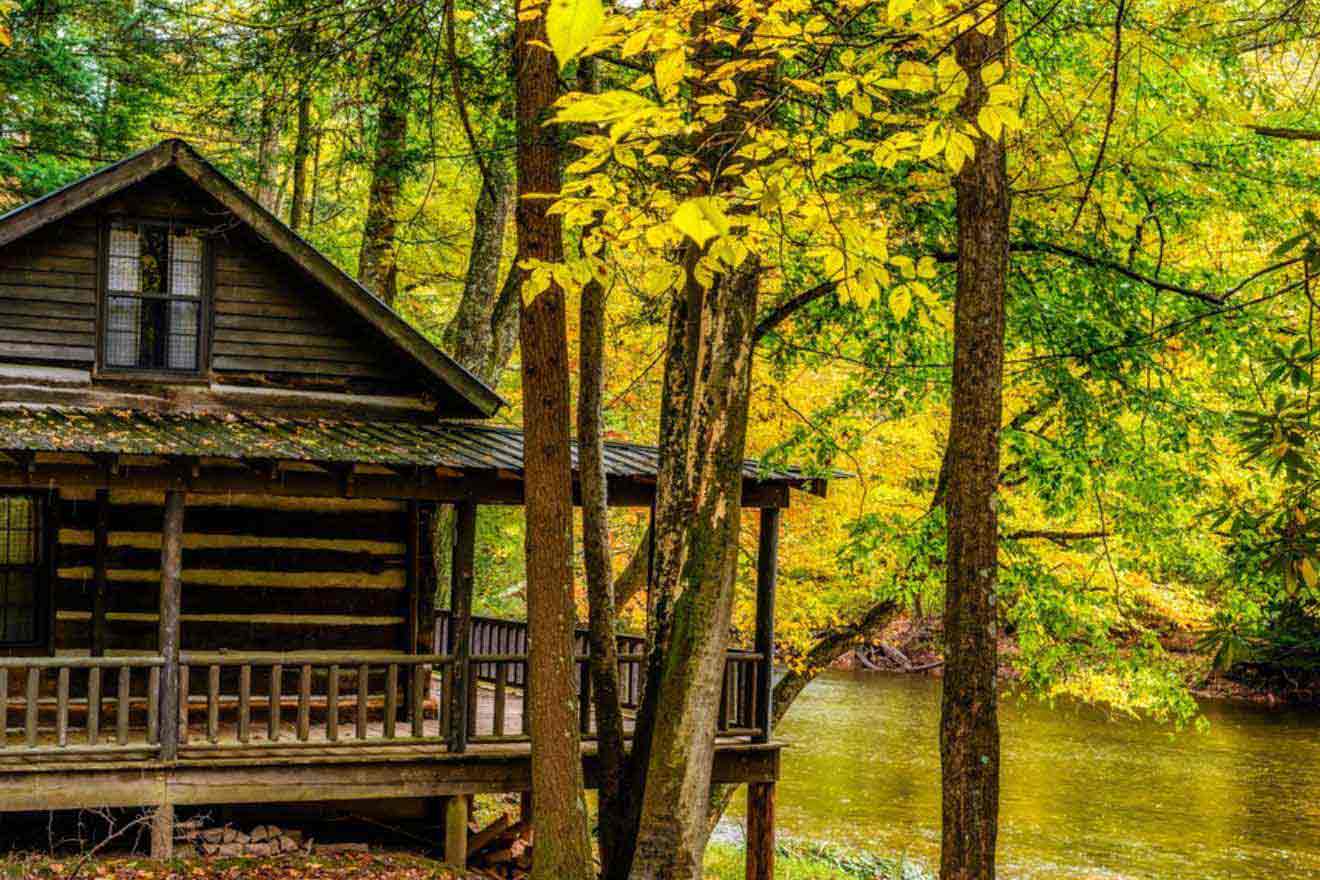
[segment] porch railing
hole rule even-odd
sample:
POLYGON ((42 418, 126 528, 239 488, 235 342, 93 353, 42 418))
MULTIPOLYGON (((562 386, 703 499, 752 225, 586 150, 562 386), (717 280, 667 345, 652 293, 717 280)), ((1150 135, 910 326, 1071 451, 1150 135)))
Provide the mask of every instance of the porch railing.
POLYGON ((70 755, 139 753, 146 756, 159 752, 159 698, 164 657, 145 655, 91 658, 41 657, 0 658, 0 759, 19 750, 23 757, 50 754, 70 755))
MULTIPOLYGON (((180 655, 177 704, 162 708, 163 656, 0 658, 0 763, 91 754, 146 758, 161 756, 162 712, 177 712, 180 759, 201 758, 218 752, 412 746, 464 750, 468 744, 516 743, 527 740, 527 634, 525 622, 474 617, 470 654, 464 669, 449 654, 184 652, 180 655)), ((717 721, 720 736, 759 736, 765 664, 760 653, 731 650, 727 658, 717 721)), ((626 635, 619 638, 620 699, 630 734, 633 710, 639 708, 646 659, 644 639, 626 635)), ((580 734, 589 741, 596 733, 585 633, 579 633, 576 660, 580 734)), ((448 620, 441 618, 439 645, 446 645, 448 620)))
POLYGON ((180 754, 227 747, 299 748, 304 747, 445 744, 448 725, 447 675, 433 676, 433 670, 446 670, 452 661, 445 655, 366 654, 351 656, 343 654, 198 653, 186 652, 180 658, 180 754))

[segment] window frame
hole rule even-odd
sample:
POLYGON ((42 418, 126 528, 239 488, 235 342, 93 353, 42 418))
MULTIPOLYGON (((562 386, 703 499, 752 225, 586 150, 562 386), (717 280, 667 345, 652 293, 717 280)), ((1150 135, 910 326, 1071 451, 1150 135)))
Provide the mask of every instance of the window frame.
MULTIPOLYGON (((33 592, 33 611, 34 615, 33 636, 31 640, 7 641, 0 638, 0 656, 17 650, 52 649, 53 623, 53 602, 54 550, 51 530, 53 522, 50 515, 50 506, 56 502, 56 497, 46 492, 6 489, 0 491, 0 497, 28 497, 32 502, 33 515, 36 520, 36 558, 31 566, 34 573, 33 592)), ((2 566, 6 568, 26 568, 29 566, 2 566)))
MULTIPOLYGON (((213 325, 215 270, 215 250, 203 224, 178 220, 122 215, 105 217, 99 225, 98 238, 97 295, 95 358, 95 377, 127 380, 166 380, 177 383, 206 383, 210 381, 211 342, 213 325), (109 273, 111 230, 116 226, 151 227, 163 228, 169 231, 184 229, 198 233, 202 248, 201 263, 201 289, 198 301, 197 363, 195 368, 185 369, 162 367, 127 367, 108 364, 106 358, 106 337, 109 321, 109 273)), ((166 295, 166 302, 182 299, 166 295)))

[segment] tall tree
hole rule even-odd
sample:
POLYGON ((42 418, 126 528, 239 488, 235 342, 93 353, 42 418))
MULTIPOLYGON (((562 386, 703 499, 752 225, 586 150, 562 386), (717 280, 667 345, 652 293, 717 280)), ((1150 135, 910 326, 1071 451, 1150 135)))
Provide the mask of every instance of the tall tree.
POLYGON ((289 212, 289 227, 298 232, 303 226, 307 195, 307 168, 312 146, 313 137, 311 116, 312 104, 311 84, 304 78, 299 84, 297 96, 297 123, 292 161, 292 190, 289 212))
MULTIPOLYGON (((985 135, 955 177, 958 256, 954 317, 954 353, 946 499, 947 541, 945 614, 945 670, 940 731, 943 819, 941 880, 989 880, 994 877, 998 814, 1000 749, 997 710, 997 633, 998 516, 995 496, 1000 477, 999 437, 1002 417, 1002 393, 1005 332, 1005 293, 1008 273, 1010 201, 1005 148, 999 140, 985 135)), ((1006 60, 1006 28, 1002 8, 983 15, 994 28, 972 27, 960 33, 955 42, 956 60, 969 79, 957 113, 973 126, 988 98, 991 64, 1002 70, 1006 60)))
POLYGON ((528 676, 532 790, 537 813, 537 836, 532 875, 535 880, 586 880, 594 876, 580 749, 574 675, 575 616, 572 569, 573 523, 570 445, 570 392, 565 293, 556 274, 564 258, 561 217, 549 211, 551 197, 560 191, 562 148, 558 132, 545 126, 550 108, 559 96, 558 66, 548 45, 546 12, 540 5, 516 10, 514 57, 517 135, 517 255, 519 270, 526 271, 519 329, 523 394, 527 593, 529 644, 528 676))

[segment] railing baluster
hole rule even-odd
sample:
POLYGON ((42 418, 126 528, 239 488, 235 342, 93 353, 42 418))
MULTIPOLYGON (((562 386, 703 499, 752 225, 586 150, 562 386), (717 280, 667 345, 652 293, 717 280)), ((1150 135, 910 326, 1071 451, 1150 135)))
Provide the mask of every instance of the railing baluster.
POLYGON ((57 742, 60 747, 65 747, 68 743, 69 680, 70 676, 69 667, 60 667, 57 674, 57 701, 56 734, 57 742))
POLYGON ((312 669, 311 665, 304 663, 301 667, 300 674, 297 713, 297 737, 299 741, 306 742, 310 735, 310 704, 312 669))
POLYGON ((328 741, 337 743, 339 736, 339 666, 333 663, 329 669, 329 677, 327 683, 327 710, 326 733, 328 741))
POLYGON ((155 745, 159 745, 159 721, 161 678, 161 666, 152 666, 149 671, 148 680, 148 743, 155 745))
POLYGON ((220 666, 213 664, 208 668, 207 705, 207 739, 212 745, 219 742, 219 699, 220 677, 220 666))
POLYGON ((383 722, 384 726, 384 737, 392 740, 395 736, 397 709, 398 665, 392 663, 387 665, 385 702, 383 722))
POLYGON ((189 719, 190 677, 190 667, 182 663, 179 667, 178 705, 177 710, 179 721, 178 739, 180 744, 186 745, 190 742, 189 719))
POLYGON ((731 665, 726 658, 725 668, 723 674, 723 682, 721 691, 717 722, 717 731, 725 731, 729 725, 729 713, 730 701, 729 697, 730 685, 730 673, 731 665))
POLYGON ((475 673, 466 677, 467 694, 466 711, 466 719, 467 739, 476 735, 477 719, 479 684, 479 677, 475 673))
POLYGON ((505 664, 496 662, 495 684, 493 714, 493 735, 498 737, 504 735, 507 694, 507 670, 505 664))
POLYGON ((246 744, 250 742, 252 665, 243 663, 239 671, 238 739, 241 743, 246 744))
POLYGON ((28 667, 25 695, 25 742, 28 748, 33 748, 37 746, 39 704, 38 703, 40 683, 40 669, 36 667, 28 667))
POLYGON ((7 745, 8 709, 9 669, 2 669, 0 673, 0 750, 6 749, 7 745))
POLYGON ((279 741, 281 733, 281 724, 282 676, 283 668, 282 664, 277 663, 272 665, 268 691, 268 739, 273 742, 279 741))
POLYGON ((362 664, 358 666, 357 685, 356 726, 355 735, 358 740, 363 740, 367 738, 368 730, 368 694, 369 668, 367 664, 362 664))
POLYGON ((128 745, 130 714, 131 680, 131 667, 126 665, 119 667, 116 703, 116 741, 119 746, 128 745))
POLYGON ((520 734, 524 736, 530 735, 530 726, 528 708, 530 704, 531 689, 530 680, 526 668, 526 660, 514 664, 514 668, 521 671, 523 695, 520 707, 520 734))
POLYGON ((88 744, 94 746, 98 744, 99 738, 101 691, 101 668, 94 667, 88 670, 88 689, 87 732, 88 744))
POLYGON ((411 720, 411 733, 414 738, 421 738, 424 734, 425 706, 425 681, 426 669, 423 664, 417 664, 412 667, 412 677, 411 720))
POLYGON ((590 665, 589 661, 580 661, 578 694, 579 722, 580 733, 584 735, 590 733, 591 711, 591 688, 590 665))

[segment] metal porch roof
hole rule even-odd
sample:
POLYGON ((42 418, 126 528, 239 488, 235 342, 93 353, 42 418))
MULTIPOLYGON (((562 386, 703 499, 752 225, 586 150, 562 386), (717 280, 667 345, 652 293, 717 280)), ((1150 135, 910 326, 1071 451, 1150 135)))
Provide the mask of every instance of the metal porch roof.
MULTIPOLYGON (((523 470, 523 436, 520 429, 454 421, 431 423, 365 421, 242 414, 164 413, 130 410, 47 407, 0 408, 0 451, 200 457, 451 468, 459 470, 523 470)), ((605 469, 611 477, 654 478, 658 465, 658 448, 618 442, 605 443, 605 469)), ((817 477, 793 466, 763 472, 759 461, 749 460, 743 464, 744 479, 802 484, 817 477)), ((576 468, 576 443, 572 453, 576 468)))

